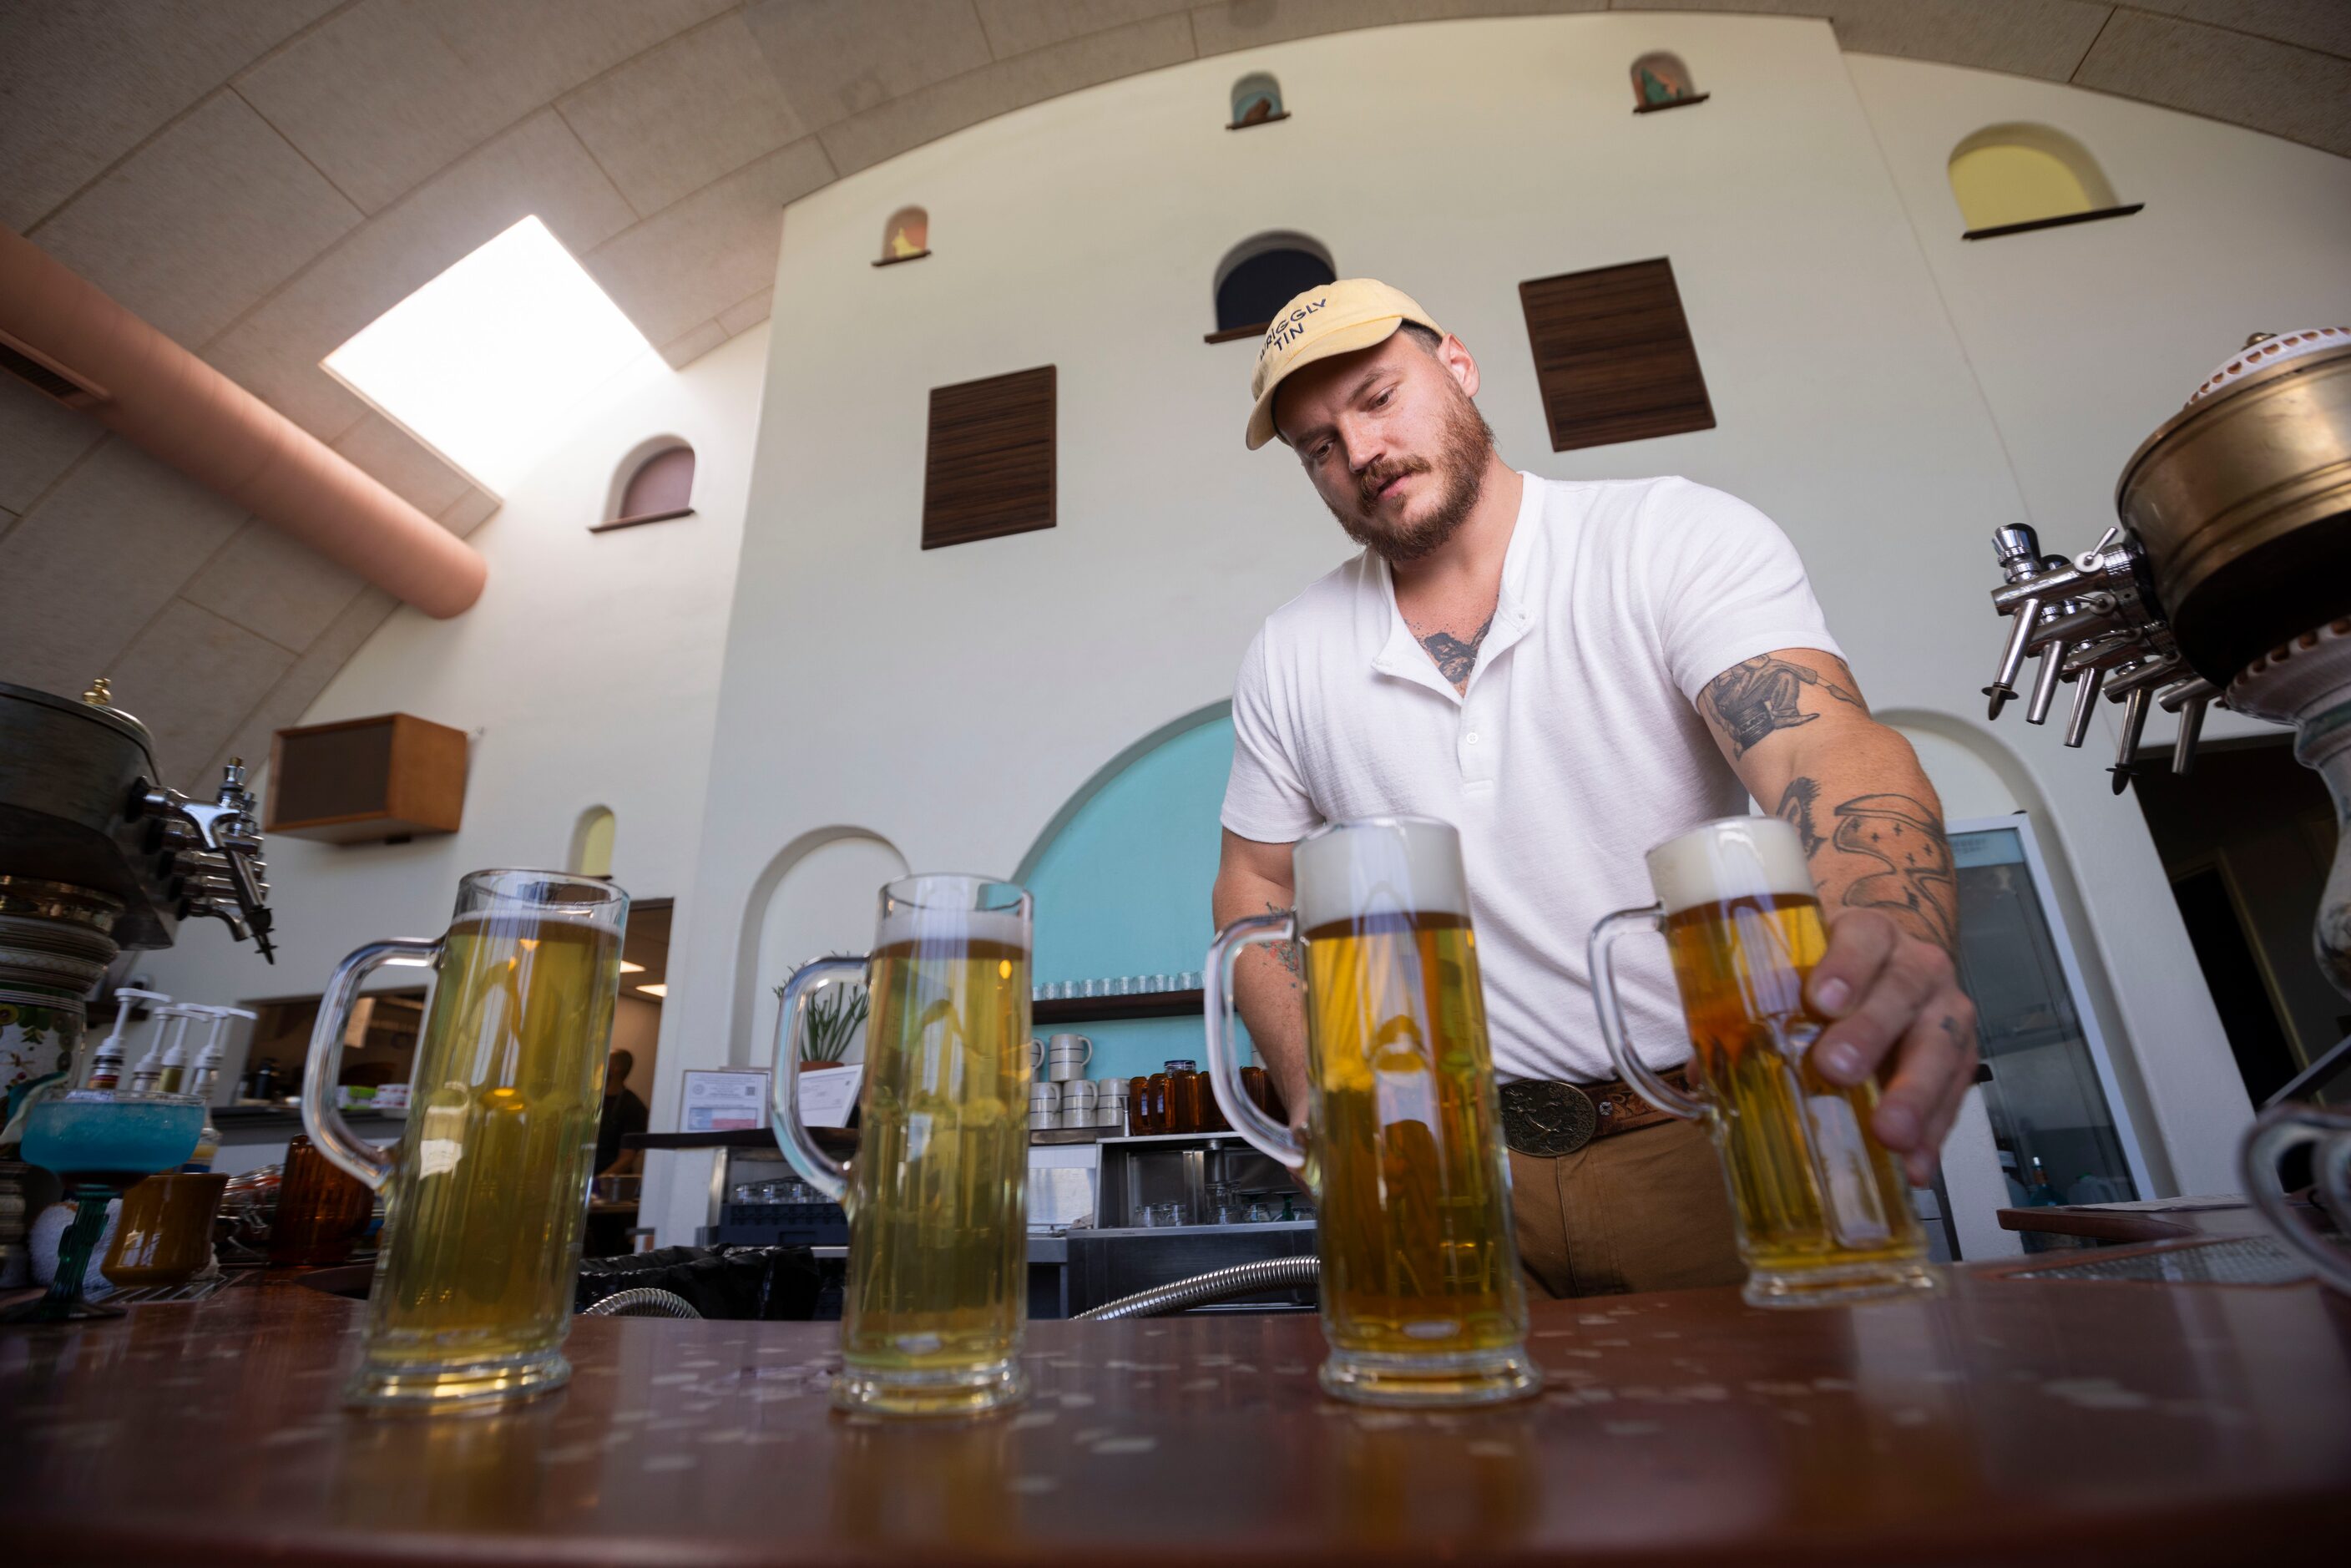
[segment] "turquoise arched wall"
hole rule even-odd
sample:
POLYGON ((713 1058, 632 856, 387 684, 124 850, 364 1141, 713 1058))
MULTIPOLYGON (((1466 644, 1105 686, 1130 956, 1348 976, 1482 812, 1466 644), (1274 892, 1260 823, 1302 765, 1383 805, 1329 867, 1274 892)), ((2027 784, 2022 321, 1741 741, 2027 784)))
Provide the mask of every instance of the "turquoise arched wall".
MULTIPOLYGON (((1220 852, 1219 813, 1234 747, 1228 704, 1217 704, 1156 732, 1105 768, 1048 829, 1024 862, 1021 879, 1036 896, 1034 977, 1040 982, 1198 970, 1213 931, 1210 895, 1220 852)), ((1202 1023, 1196 1017, 1057 1026, 1092 1038, 1097 1049, 1087 1076, 1128 1076, 1155 1070, 1169 1058, 1193 1058, 1205 1069, 1202 1023)))

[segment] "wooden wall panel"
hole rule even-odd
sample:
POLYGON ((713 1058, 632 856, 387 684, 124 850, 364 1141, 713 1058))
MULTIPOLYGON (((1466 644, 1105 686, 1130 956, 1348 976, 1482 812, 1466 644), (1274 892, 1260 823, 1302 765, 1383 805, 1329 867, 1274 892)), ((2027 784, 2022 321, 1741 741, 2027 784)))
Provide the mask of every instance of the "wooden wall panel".
POLYGON ((1713 428, 1717 424, 1668 259, 1656 259, 1522 282, 1520 288, 1536 372, 1555 452, 1713 428))
POLYGON ((926 549, 1055 527, 1057 368, 1044 367, 931 390, 921 546, 926 549))

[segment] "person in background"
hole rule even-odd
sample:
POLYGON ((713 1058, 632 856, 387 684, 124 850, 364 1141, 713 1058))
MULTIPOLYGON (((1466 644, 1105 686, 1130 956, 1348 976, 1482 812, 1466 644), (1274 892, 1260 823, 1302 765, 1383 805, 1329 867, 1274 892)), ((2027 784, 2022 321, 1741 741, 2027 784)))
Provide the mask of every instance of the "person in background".
MULTIPOLYGON (((1560 482, 1510 468, 1474 402, 1481 374, 1468 348, 1396 288, 1360 278, 1305 290, 1273 318, 1255 365, 1248 447, 1282 441, 1359 553, 1273 612, 1245 653, 1233 698, 1235 748, 1213 912, 1218 925, 1293 904, 1291 846, 1322 823, 1401 814, 1438 819, 1460 832, 1510 1162, 1519 1255, 1531 1277, 1555 1297, 1727 1284, 1742 1279, 1723 1176, 1699 1125, 1669 1118, 1620 1082, 1594 1023, 1584 944, 1604 912, 1651 903, 1643 852, 1709 819, 1745 813, 1750 796, 1798 829, 1827 920, 1828 949, 1808 979, 1807 1002, 1830 1023, 1810 1052, 1815 1069, 1840 1084, 1885 1079, 1874 1130, 1924 1186, 1976 1069, 1976 1009, 1955 983, 1956 882, 1937 796, 1905 737, 1875 720, 1823 619, 1795 549, 1765 515, 1734 497, 1680 478, 1560 482)), ((1306 1026, 1295 948, 1248 950, 1236 973, 1238 1009, 1297 1121, 1307 1114, 1306 1026)), ((1651 1065, 1685 1085, 1689 1046, 1663 944, 1619 970, 1633 1036, 1651 1065)))
POLYGON ((621 1175, 633 1173, 641 1164, 642 1151, 622 1149, 622 1139, 629 1134, 644 1132, 649 1124, 649 1113, 644 1102, 625 1085, 633 1066, 633 1056, 627 1049, 614 1050, 609 1057, 598 1130, 595 1169, 598 1175, 621 1175))

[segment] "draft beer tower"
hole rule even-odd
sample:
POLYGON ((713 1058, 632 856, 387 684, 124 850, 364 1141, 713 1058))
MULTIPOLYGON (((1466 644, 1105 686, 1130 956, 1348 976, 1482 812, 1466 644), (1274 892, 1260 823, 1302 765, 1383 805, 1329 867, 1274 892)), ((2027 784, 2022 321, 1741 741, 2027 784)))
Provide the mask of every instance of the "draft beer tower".
MULTIPOLYGON (((2151 706, 2179 714, 2172 771, 2190 771, 2206 708, 2213 705, 2296 729, 2295 757, 2326 780, 2337 812, 2338 843, 2314 934, 2318 962, 2336 987, 2351 997, 2351 327, 2254 335, 2132 455, 2116 486, 2118 523, 2080 556, 2043 555, 2032 528, 2001 528, 1993 541, 2006 580, 1991 599, 2011 626, 1998 671, 1987 692, 1993 719, 2019 695, 2025 663, 2037 661, 2025 701, 2027 722, 2043 723, 2062 684, 2074 687, 2064 744, 2081 746, 2100 695, 2123 705, 2114 789, 2126 789, 2151 706)), ((2351 1061, 2347 1039, 2280 1091, 2272 1103, 2296 1098, 2351 1061)))
POLYGON ((0 1090, 52 1074, 70 1060, 82 1034, 84 999, 120 949, 170 947, 182 919, 216 917, 269 957, 271 924, 257 809, 240 762, 227 764, 212 801, 197 801, 161 784, 150 733, 134 716, 115 707, 102 679, 80 701, 0 682, 0 1090))

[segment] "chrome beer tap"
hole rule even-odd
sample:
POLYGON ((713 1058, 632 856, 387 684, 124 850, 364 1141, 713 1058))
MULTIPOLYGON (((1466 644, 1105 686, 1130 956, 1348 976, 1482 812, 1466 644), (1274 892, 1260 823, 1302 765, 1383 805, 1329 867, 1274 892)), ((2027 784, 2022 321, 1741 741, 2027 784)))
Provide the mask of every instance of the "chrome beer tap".
POLYGON ((2015 682, 2027 656, 2040 659, 2026 712, 2027 722, 2044 723, 2060 683, 2075 685, 2064 743, 2071 748, 2083 745, 2100 695, 2125 705, 2116 759, 2110 768, 2116 794, 2126 789, 2148 713, 2155 705, 2175 712, 2189 704, 2174 760, 2175 772, 2189 771, 2204 709, 2220 695, 2188 670, 2158 603, 2144 549, 2121 527, 2110 527, 2093 548, 2075 556, 2043 556, 2032 528, 2014 525, 1995 530, 1993 546, 2006 582, 1991 595, 1997 612, 2013 617, 1995 681, 1985 688, 1993 719, 2016 694, 2015 682), (2181 683, 2158 697, 2155 686, 2181 683))
POLYGON ((268 891, 256 800, 246 788, 246 768, 240 757, 226 763, 214 800, 200 803, 170 788, 141 780, 131 805, 131 814, 152 819, 148 845, 162 859, 157 870, 171 878, 181 919, 200 915, 222 920, 237 940, 252 939, 264 958, 275 963, 270 936, 273 915, 266 903, 268 891))

